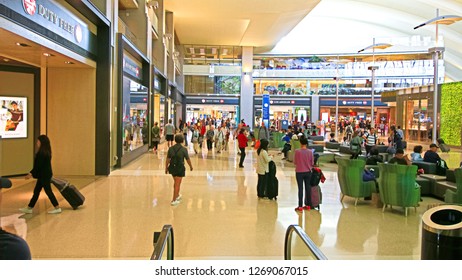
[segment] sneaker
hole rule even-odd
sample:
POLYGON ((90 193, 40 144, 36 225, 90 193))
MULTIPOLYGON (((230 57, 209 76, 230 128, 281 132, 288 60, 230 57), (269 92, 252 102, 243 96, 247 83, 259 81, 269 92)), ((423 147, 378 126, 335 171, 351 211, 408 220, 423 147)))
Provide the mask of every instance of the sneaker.
POLYGON ((303 210, 303 207, 297 207, 296 206, 295 211, 300 212, 304 211, 303 210))
POLYGON ((47 212, 49 213, 47 214, 58 214, 62 212, 61 208, 56 208, 47 212))
POLYGON ((182 200, 182 196, 180 193, 176 199, 177 201, 181 201, 182 200))
POLYGON ((309 206, 304 206, 303 209, 306 210, 311 210, 311 207, 309 206))
POLYGON ((25 208, 20 208, 19 211, 26 214, 32 214, 33 210, 32 212, 32 208, 28 207, 23 207, 25 208))
POLYGON ((171 202, 171 206, 176 206, 181 202, 177 200, 171 202))

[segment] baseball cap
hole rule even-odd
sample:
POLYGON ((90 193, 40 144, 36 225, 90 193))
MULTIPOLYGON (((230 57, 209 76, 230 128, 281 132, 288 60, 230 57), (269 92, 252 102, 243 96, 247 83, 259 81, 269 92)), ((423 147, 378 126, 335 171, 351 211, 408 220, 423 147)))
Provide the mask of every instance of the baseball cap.
POLYGON ((430 148, 437 147, 435 148, 440 148, 434 143, 432 143, 431 145, 430 143, 430 148))
POLYGON ((5 178, 0 177, 0 188, 10 188, 12 185, 11 181, 9 180, 11 179, 5 178))

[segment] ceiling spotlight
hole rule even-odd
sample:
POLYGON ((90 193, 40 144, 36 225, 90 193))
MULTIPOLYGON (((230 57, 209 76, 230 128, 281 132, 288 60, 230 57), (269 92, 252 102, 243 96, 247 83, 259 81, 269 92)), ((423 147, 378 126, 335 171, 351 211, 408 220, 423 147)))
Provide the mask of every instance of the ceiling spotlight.
POLYGON ((11 60, 7 58, 3 58, 4 63, 5 62, 9 62, 11 60))
POLYGON ((49 57, 53 57, 54 55, 50 53, 43 53, 44 56, 49 57))
POLYGON ((157 9, 159 7, 159 3, 158 1, 148 0, 147 1, 146 3, 149 8, 152 8, 157 9))
POLYGON ((17 42, 16 44, 17 46, 26 47, 32 47, 30 45, 23 43, 17 42))
POLYGON ((70 64, 76 64, 74 62, 70 61, 66 61, 63 63, 68 64, 72 65, 70 64))

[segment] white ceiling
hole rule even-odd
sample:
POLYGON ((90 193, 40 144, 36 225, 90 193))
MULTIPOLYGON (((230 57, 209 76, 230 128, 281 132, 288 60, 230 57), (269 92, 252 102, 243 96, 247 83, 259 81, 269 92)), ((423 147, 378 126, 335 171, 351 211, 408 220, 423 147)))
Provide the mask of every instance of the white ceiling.
POLYGON ((321 1, 319 0, 206 0, 164 0, 165 9, 174 13, 174 21, 175 31, 183 44, 228 45, 261 47, 266 46, 272 46, 291 30, 321 1))
MULTIPOLYGON (((165 0, 166 10, 173 12, 175 29, 181 44, 256 46, 255 53, 284 54, 315 54, 354 53, 363 48, 372 44, 374 38, 380 40, 386 38, 393 39, 418 35, 435 39, 435 26, 431 25, 414 30, 414 27, 436 16, 436 9, 439 9, 439 15, 462 15, 462 0, 299 0, 165 0)), ((462 81, 462 21, 449 25, 439 25, 439 35, 443 37, 446 50, 444 54, 447 80, 462 81)), ((402 50, 403 46, 395 45, 387 51, 402 50)))

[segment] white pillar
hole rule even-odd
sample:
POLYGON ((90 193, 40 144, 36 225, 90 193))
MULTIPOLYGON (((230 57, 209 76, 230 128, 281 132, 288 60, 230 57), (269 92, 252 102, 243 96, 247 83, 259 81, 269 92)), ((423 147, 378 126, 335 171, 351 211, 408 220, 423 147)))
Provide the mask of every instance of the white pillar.
POLYGON ((253 92, 253 80, 252 76, 253 68, 253 47, 242 47, 242 62, 241 85, 241 92, 239 104, 240 108, 240 120, 244 119, 245 123, 249 125, 253 130, 254 122, 254 115, 253 92))

